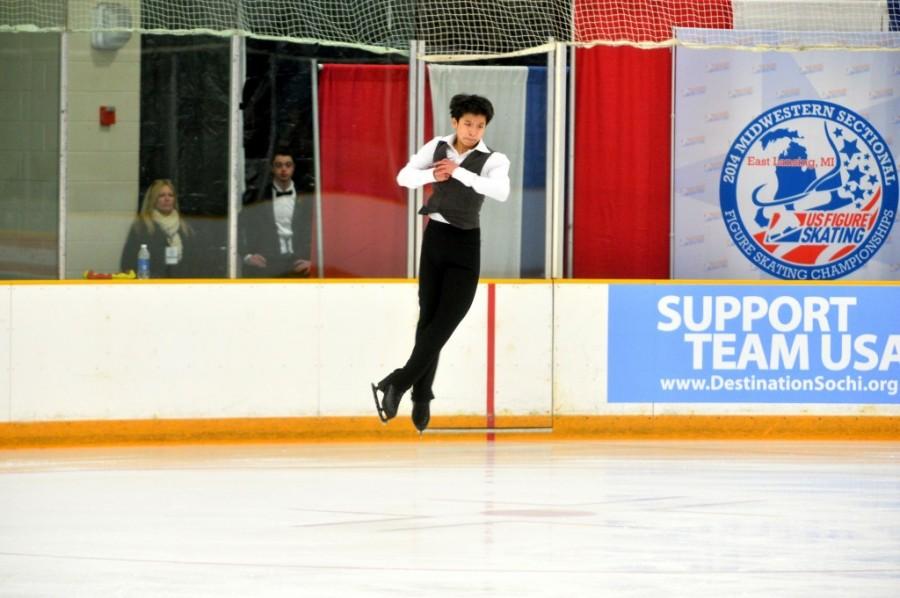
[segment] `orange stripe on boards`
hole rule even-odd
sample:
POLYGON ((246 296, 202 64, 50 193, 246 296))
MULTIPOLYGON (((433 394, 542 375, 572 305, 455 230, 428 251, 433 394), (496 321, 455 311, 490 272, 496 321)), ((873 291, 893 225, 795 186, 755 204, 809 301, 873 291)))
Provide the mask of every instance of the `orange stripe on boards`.
MULTIPOLYGON (((375 417, 336 417, 155 420, 124 420, 16 423, 0 423, 0 449, 71 446, 186 444, 209 443, 326 443, 401 441, 410 442, 485 441, 484 416, 434 416, 429 431, 420 437, 405 413, 385 426, 375 417), (459 433, 464 429, 473 430, 473 434, 459 433)), ((531 416, 495 415, 495 440, 535 441, 648 440, 710 440, 797 440, 900 441, 900 416, 553 416, 531 416), (519 430, 534 428, 533 432, 503 432, 504 428, 519 430)))
POLYGON ((651 439, 698 440, 708 439, 737 440, 859 440, 900 441, 900 416, 694 416, 684 415, 662 416, 626 416, 555 416, 553 420, 553 436, 574 440, 583 439, 621 439, 634 440, 651 439))

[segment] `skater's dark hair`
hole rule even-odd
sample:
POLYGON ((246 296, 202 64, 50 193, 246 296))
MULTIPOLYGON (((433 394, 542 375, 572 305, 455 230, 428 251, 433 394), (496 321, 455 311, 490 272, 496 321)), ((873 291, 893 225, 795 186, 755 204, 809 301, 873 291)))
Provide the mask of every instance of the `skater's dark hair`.
POLYGON ((452 118, 458 120, 465 114, 483 115, 489 124, 492 119, 494 114, 494 110, 490 101, 486 98, 482 96, 471 94, 458 94, 453 96, 450 102, 450 114, 452 118))

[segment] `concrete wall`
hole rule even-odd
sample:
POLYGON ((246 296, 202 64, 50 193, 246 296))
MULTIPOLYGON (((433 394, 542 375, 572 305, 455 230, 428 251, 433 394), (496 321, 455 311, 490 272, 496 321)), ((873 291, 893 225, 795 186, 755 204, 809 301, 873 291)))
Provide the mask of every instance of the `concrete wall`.
POLYGON ((139 191, 140 106, 140 81, 141 51, 140 36, 135 33, 123 48, 113 51, 92 49, 90 33, 72 33, 69 37, 69 70, 68 193, 66 278, 80 278, 84 270, 118 271, 122 246, 136 208, 139 191), (99 106, 114 106, 116 110, 116 124, 106 128, 99 124, 99 106))

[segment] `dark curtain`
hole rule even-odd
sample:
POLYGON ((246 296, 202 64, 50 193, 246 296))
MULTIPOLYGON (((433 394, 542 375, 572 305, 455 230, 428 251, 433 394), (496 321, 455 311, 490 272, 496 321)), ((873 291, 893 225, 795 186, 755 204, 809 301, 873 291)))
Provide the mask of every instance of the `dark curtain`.
POLYGON ((198 236, 196 247, 203 255, 197 257, 202 266, 197 276, 221 277, 227 274, 228 146, 229 82, 229 40, 208 36, 145 35, 141 37, 140 160, 140 197, 135 199, 136 212, 147 186, 157 179, 171 179, 176 186, 181 213, 189 219, 198 236))
MULTIPOLYGON (((244 129, 245 178, 248 189, 265 186, 270 174, 270 160, 276 148, 290 151, 295 161, 295 186, 300 193, 308 193, 314 191, 314 171, 312 89, 311 79, 313 63, 303 50, 294 44, 248 39, 247 44, 247 76, 243 89, 241 105, 244 129)), ((247 194, 245 201, 253 196, 247 194)))

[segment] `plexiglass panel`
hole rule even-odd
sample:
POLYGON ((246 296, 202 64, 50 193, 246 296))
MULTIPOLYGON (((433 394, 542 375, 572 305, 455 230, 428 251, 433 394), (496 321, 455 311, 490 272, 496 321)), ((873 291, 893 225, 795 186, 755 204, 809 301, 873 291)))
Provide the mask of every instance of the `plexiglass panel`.
POLYGON ((70 108, 67 225, 67 278, 81 278, 87 270, 103 273, 136 271, 140 245, 147 245, 150 256, 150 278, 197 277, 227 276, 227 222, 228 188, 229 40, 217 37, 191 36, 133 35, 117 50, 95 48, 89 34, 70 34, 68 99, 70 108))
POLYGON ((433 64, 428 66, 428 85, 426 89, 431 110, 426 122, 426 139, 453 134, 449 109, 449 101, 456 93, 476 93, 490 100, 494 108, 494 117, 486 128, 483 140, 491 150, 505 154, 509 160, 510 195, 502 202, 486 197, 481 213, 481 276, 503 278, 541 278, 545 276, 546 171, 547 143, 547 77, 546 56, 510 61, 495 61, 491 64, 433 64))
POLYGON ((247 186, 240 218, 240 255, 242 276, 406 277, 407 273, 407 237, 409 225, 407 194, 394 179, 407 158, 408 58, 397 54, 374 54, 358 50, 247 40, 247 78, 244 88, 242 109, 247 186), (293 172, 288 181, 284 163, 293 162, 293 172), (311 264, 308 274, 303 269, 307 258, 311 264))
POLYGON ((0 33, 0 279, 54 279, 58 277, 59 168, 60 35, 55 33, 0 33))

